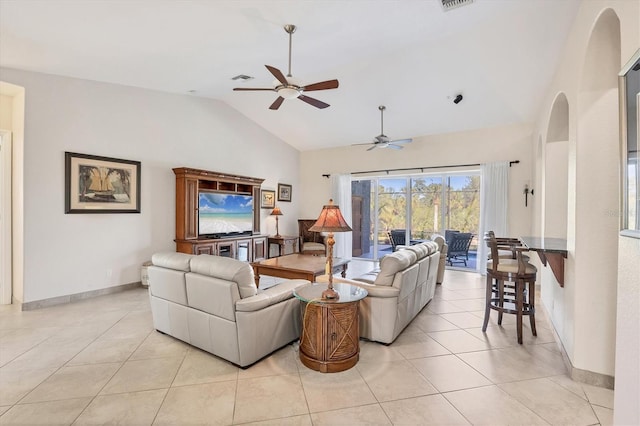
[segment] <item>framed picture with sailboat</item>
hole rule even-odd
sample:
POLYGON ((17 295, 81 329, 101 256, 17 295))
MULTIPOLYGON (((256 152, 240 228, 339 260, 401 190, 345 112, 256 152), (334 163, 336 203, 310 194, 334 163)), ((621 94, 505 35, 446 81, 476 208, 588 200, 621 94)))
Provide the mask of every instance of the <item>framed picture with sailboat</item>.
POLYGON ((141 162, 134 161, 69 152, 65 152, 65 213, 140 213, 141 162))

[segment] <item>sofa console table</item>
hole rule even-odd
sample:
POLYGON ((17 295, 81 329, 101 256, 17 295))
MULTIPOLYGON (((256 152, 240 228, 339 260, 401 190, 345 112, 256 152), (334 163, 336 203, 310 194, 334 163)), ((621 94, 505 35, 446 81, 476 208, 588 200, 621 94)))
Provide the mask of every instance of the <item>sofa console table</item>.
POLYGON ((521 242, 530 250, 537 252, 543 265, 545 266, 549 265, 556 279, 561 287, 564 287, 564 261, 567 257, 567 243, 566 239, 554 238, 524 237, 520 237, 521 242))

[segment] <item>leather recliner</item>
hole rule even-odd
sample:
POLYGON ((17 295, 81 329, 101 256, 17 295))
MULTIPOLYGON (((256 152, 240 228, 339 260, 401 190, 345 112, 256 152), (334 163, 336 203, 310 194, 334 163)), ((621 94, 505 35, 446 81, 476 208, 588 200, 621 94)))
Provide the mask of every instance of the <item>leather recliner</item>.
POLYGON ((270 288, 258 290, 255 284, 253 270, 248 263, 229 258, 207 255, 192 255, 171 252, 154 254, 148 270, 152 316, 155 329, 227 360, 241 367, 245 367, 254 363, 272 352, 298 339, 300 334, 300 303, 293 295, 293 290, 310 282, 306 280, 286 280, 270 288))

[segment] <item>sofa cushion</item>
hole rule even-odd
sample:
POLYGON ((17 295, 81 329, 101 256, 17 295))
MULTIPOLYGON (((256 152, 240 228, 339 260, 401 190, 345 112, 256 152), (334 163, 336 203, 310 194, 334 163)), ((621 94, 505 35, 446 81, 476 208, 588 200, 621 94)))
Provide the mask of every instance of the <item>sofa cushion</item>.
POLYGON ((428 248, 424 246, 425 245, 421 243, 416 245, 410 246, 405 246, 404 249, 409 250, 415 253, 416 255, 417 260, 423 259, 425 257, 429 254, 429 252, 428 248))
POLYGON ((281 302, 294 297, 292 292, 297 288, 309 284, 309 280, 297 279, 283 281, 276 285, 260 291, 255 296, 243 299, 236 302, 235 307, 236 311, 249 312, 256 311, 281 302))
POLYGON ((253 269, 248 263, 242 262, 231 258, 209 255, 200 255, 192 258, 190 264, 191 268, 191 272, 235 282, 237 284, 241 299, 242 298, 250 297, 257 294, 257 288, 255 284, 253 269))
POLYGON ((152 261, 153 265, 176 270, 180 271, 189 272, 190 270, 190 260, 197 256, 182 253, 174 252, 163 252, 161 253, 157 253, 152 255, 152 261))
POLYGON ((415 253, 410 250, 401 250, 385 256, 380 261, 380 271, 374 283, 375 285, 390 286, 393 284, 395 274, 398 272, 407 268, 414 264, 417 258, 415 253))

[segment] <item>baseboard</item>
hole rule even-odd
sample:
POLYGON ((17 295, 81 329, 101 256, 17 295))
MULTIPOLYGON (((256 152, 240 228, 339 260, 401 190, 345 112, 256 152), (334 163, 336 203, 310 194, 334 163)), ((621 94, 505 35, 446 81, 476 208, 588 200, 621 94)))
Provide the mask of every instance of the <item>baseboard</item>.
POLYGON ((142 286, 141 282, 132 282, 134 283, 125 284, 117 286, 83 292, 70 295, 62 296, 23 303, 21 305, 21 311, 27 311, 34 310, 58 305, 76 302, 79 301, 104 295, 130 290, 142 286))
POLYGON ((572 380, 583 383, 599 387, 610 389, 614 390, 615 381, 615 377, 603 374, 577 368, 572 365, 571 361, 557 332, 553 323, 550 319, 551 318, 543 303, 539 303, 536 307, 537 308, 541 306, 544 310, 547 317, 552 327, 551 331, 553 333, 555 342, 562 355, 563 361, 572 380))

